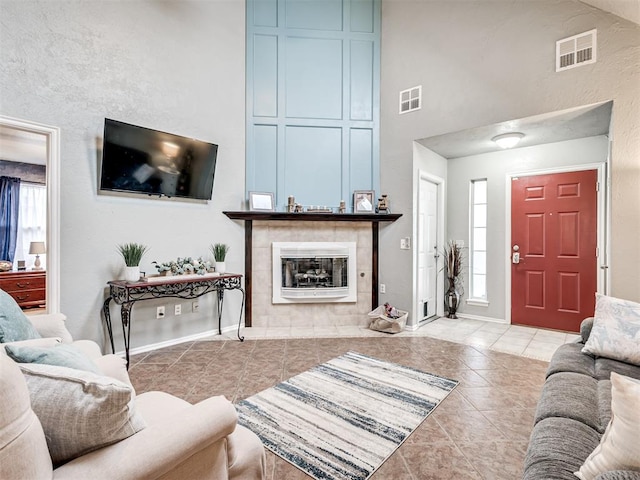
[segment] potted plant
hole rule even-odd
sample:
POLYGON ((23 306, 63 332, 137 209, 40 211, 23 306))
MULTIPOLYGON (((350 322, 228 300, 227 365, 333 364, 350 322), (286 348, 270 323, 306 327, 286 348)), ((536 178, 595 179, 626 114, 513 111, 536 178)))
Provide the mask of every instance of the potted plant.
POLYGON ((126 266, 125 269, 124 280, 133 282, 139 281, 140 277, 140 267, 139 267, 141 259, 144 254, 148 249, 148 247, 144 245, 136 243, 128 243, 124 244, 118 245, 118 250, 124 260, 126 266))
POLYGON ((463 247, 459 245, 453 240, 449 240, 448 244, 444 250, 445 263, 444 267, 449 283, 448 289, 445 293, 445 304, 448 310, 447 318, 457 318, 456 313, 461 295, 464 293, 462 283, 463 257, 462 251, 463 247))
POLYGON ((222 274, 226 272, 226 265, 225 260, 227 253, 230 248, 228 245, 221 243, 217 243, 209 247, 214 257, 215 263, 215 268, 216 272, 222 274))

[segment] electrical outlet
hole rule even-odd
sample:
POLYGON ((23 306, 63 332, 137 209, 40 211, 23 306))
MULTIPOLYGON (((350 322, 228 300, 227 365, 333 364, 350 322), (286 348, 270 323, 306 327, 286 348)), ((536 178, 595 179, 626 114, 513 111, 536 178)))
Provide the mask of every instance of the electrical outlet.
POLYGON ((410 249, 411 242, 410 241, 410 237, 402 237, 400 241, 400 248, 403 249, 410 249))
POLYGON ((193 301, 195 302, 192 302, 192 312, 198 312, 199 310, 199 303, 197 301, 193 301))
POLYGON ((157 319, 161 319, 165 317, 165 307, 163 306, 159 306, 158 308, 157 306, 156 317, 157 319))
POLYGON ((174 313, 176 316, 181 315, 182 311, 181 310, 181 304, 176 304, 174 308, 174 313))
POLYGON ((386 285, 384 284, 379 284, 379 293, 384 294, 386 293, 386 285))

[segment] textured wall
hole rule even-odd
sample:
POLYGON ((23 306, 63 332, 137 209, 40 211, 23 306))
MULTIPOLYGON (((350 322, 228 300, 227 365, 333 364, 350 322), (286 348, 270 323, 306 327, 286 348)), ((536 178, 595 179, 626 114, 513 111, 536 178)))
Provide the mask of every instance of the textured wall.
POLYGON ((611 266, 613 295, 640 301, 640 252, 636 246, 640 234, 640 118, 638 100, 640 96, 640 26, 574 0, 524 0, 519 2, 382 0, 381 104, 381 189, 390 195, 394 211, 405 215, 399 220, 381 230, 381 281, 388 286, 385 299, 403 308, 411 305, 411 254, 398 249, 399 238, 412 234, 412 177, 412 140, 603 101, 614 100, 612 134, 612 259, 611 266), (598 63, 559 73, 554 72, 555 41, 594 28, 598 28, 598 63), (417 112, 398 116, 398 91, 421 84, 423 88, 423 108, 417 112))
MULTIPOLYGON (((107 281, 120 277, 122 262, 115 250, 118 243, 134 241, 149 245, 151 249, 143 260, 142 270, 153 272, 151 261, 208 254, 209 244, 222 241, 232 245, 227 262, 230 271, 244 271, 242 226, 223 217, 222 210, 241 208, 244 196, 244 2, 235 0, 162 2, 0 1, 0 78, 1 114, 61 127, 61 310, 69 316, 68 324, 74 336, 99 340, 104 336, 100 313, 107 281), (213 199, 207 204, 97 195, 98 162, 104 118, 107 117, 220 144, 213 199)), ((200 313, 191 313, 190 304, 179 319, 173 317, 173 301, 149 301, 133 308, 132 347, 202 332, 212 328, 213 296, 202 297, 200 313), (169 314, 164 321, 155 321, 155 306, 165 303, 169 314)), ((230 294, 224 309, 228 309, 225 324, 235 324, 241 300, 230 294)), ((117 345, 122 348, 120 336, 117 345)))

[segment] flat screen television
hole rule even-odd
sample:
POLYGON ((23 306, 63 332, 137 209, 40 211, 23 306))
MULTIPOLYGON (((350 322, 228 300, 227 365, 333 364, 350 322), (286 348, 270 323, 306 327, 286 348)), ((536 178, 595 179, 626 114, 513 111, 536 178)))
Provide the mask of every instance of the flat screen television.
POLYGON ((100 191, 105 192, 117 192, 153 196, 183 198, 201 200, 211 200, 212 194, 218 145, 105 118, 103 151, 100 184, 100 191))

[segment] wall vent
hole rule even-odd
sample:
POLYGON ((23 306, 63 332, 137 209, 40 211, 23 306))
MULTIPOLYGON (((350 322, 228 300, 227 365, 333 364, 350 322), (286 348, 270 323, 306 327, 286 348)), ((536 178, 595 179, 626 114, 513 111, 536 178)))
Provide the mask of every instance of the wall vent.
POLYGON ((405 90, 401 91, 399 95, 399 113, 402 114, 418 110, 421 108, 421 95, 422 85, 405 90))
POLYGON ((584 65, 591 64, 596 62, 596 52, 597 30, 595 29, 587 32, 563 39, 556 42, 556 72, 565 70, 584 65))

